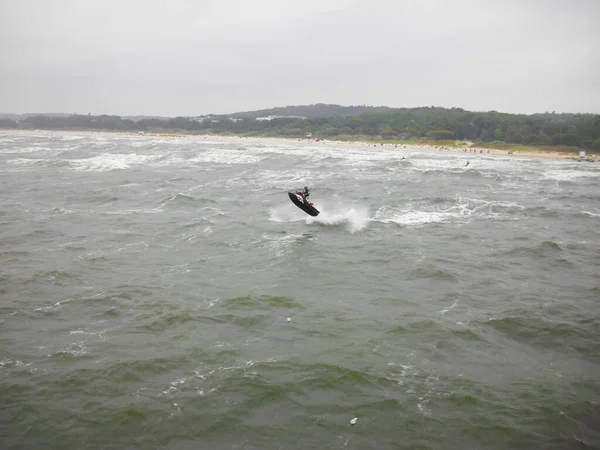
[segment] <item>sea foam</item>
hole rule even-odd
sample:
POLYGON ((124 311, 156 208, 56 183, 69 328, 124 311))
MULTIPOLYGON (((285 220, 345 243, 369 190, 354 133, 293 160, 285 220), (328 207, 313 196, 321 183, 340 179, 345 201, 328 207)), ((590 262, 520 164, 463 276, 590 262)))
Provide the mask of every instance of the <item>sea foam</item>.
POLYGON ((309 217, 305 220, 309 224, 317 223, 316 224, 337 226, 346 224, 349 233, 355 233, 364 229, 368 226, 369 220, 369 212, 367 207, 360 205, 348 205, 340 203, 332 204, 325 202, 321 208, 321 213, 315 217, 309 217))

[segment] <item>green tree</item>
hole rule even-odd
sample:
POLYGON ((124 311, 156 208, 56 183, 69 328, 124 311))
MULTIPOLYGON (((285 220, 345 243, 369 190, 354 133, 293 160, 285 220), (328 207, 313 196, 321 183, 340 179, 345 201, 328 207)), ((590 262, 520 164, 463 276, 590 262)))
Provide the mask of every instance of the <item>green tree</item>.
POLYGON ((450 140, 454 138, 454 134, 452 131, 448 130, 434 130, 429 133, 430 137, 436 140, 450 140))
POLYGON ((392 129, 388 127, 381 132, 381 137, 385 139, 392 139, 396 137, 397 136, 396 132, 392 129))
POLYGON ((539 135, 533 133, 528 135, 524 138, 524 142, 529 145, 533 145, 537 144, 539 139, 539 135))
POLYGON ((574 134, 568 133, 564 133, 566 134, 561 135, 561 143, 562 145, 575 146, 579 143, 579 137, 574 134))
POLYGON ((523 143, 523 136, 518 132, 513 132, 509 135, 508 140, 509 142, 519 144, 523 143))

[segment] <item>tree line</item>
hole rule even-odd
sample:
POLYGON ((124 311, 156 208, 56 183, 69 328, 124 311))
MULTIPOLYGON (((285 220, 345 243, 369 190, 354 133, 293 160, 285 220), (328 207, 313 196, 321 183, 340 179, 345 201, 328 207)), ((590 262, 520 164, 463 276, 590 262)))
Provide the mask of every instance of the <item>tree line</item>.
POLYGON ((65 117, 38 115, 18 119, 0 118, 0 128, 20 129, 73 130, 98 130, 140 132, 180 132, 194 134, 229 134, 249 136, 268 136, 302 138, 309 132, 314 137, 333 139, 359 139, 372 137, 387 140, 463 140, 481 143, 500 143, 523 144, 535 146, 569 146, 600 151, 600 114, 564 114, 548 113, 527 115, 495 112, 472 112, 457 108, 424 107, 416 108, 398 108, 357 106, 319 105, 293 106, 251 112, 198 117, 150 118, 135 120, 112 115, 81 115, 75 114, 65 117), (278 116, 270 120, 256 120, 262 116, 278 116), (292 118, 280 117, 286 115, 304 116, 292 118))

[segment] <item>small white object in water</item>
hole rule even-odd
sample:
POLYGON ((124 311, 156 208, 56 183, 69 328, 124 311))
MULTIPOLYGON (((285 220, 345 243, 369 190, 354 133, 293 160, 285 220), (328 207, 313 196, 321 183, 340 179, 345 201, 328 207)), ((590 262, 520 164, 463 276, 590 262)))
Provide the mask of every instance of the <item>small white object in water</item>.
POLYGON ((358 419, 356 417, 350 420, 350 424, 352 425, 356 424, 358 419))
POLYGON ((289 316, 287 319, 287 322, 290 322, 291 320, 291 319, 289 316))

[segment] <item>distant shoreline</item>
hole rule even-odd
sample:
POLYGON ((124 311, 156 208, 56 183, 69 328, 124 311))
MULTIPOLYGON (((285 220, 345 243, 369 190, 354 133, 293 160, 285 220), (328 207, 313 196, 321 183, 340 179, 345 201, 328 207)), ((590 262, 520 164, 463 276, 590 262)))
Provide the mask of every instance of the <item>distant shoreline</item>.
POLYGON ((73 130, 51 130, 39 129, 25 130, 5 129, 0 130, 0 134, 11 135, 81 135, 147 137, 156 137, 180 139, 197 139, 214 140, 226 142, 245 141, 268 143, 274 142, 310 145, 325 145, 333 147, 373 147, 411 151, 442 152, 461 154, 468 156, 486 155, 556 159, 584 160, 590 162, 600 162, 600 155, 589 155, 582 159, 577 151, 561 151, 530 148, 526 150, 510 150, 486 147, 477 147, 476 145, 458 146, 459 140, 453 145, 433 145, 429 143, 417 143, 387 142, 380 140, 347 140, 309 139, 257 136, 256 137, 228 135, 171 133, 155 132, 103 131, 73 130))

